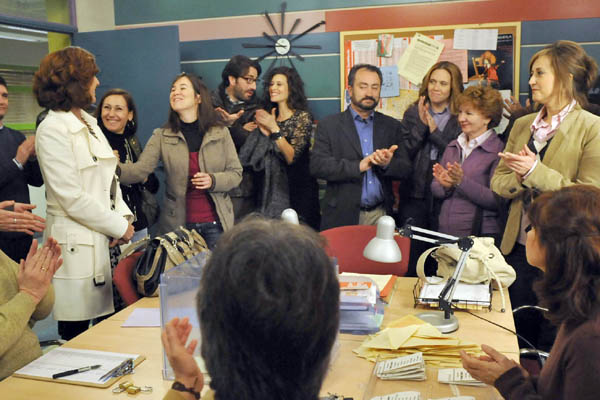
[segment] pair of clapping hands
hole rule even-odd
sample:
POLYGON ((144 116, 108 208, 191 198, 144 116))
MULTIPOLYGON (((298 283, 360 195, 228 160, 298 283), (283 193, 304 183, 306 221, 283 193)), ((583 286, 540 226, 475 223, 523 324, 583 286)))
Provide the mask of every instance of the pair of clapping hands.
MULTIPOLYGON (((25 260, 21 260, 17 277, 19 291, 27 294, 38 304, 43 299, 47 292, 55 272, 62 265, 61 250, 56 240, 49 237, 43 247, 38 250, 38 241, 34 239, 25 260)), ((45 227, 45 219, 29 212, 36 207, 35 205, 20 203, 10 200, 0 202, 0 231, 24 232, 32 236, 34 232, 42 232, 45 227)))
MULTIPOLYGON (((521 181, 526 174, 534 167, 536 160, 536 154, 531 151, 526 144, 519 153, 502 152, 498 153, 499 157, 503 160, 505 165, 516 174, 518 180, 521 181)), ((433 175, 437 182, 447 189, 460 185, 464 176, 464 172, 461 166, 458 162, 450 163, 448 162, 445 167, 436 162, 433 167, 433 175)))

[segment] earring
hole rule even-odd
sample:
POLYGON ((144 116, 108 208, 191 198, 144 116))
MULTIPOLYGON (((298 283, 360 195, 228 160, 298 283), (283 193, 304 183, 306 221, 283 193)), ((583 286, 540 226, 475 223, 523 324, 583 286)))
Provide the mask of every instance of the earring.
POLYGON ((126 128, 129 130, 133 130, 135 126, 135 122, 132 120, 128 120, 126 124, 126 128))

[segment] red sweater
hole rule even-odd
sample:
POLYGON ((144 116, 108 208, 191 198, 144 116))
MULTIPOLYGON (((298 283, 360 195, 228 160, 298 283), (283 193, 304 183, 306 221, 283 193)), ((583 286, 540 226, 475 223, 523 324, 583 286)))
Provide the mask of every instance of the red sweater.
POLYGON ((189 175, 188 186, 186 196, 186 223, 202 223, 218 221, 218 217, 211 199, 206 190, 196 189, 191 185, 191 179, 196 173, 200 172, 198 160, 198 152, 189 152, 189 175))

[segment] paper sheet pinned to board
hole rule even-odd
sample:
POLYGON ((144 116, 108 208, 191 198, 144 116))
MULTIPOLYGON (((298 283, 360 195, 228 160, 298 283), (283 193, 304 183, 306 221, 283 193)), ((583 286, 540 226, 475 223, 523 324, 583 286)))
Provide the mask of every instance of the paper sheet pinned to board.
POLYGON ((477 50, 496 50, 497 46, 498 33, 498 29, 456 29, 454 32, 454 49, 477 50))
POLYGON ((408 48, 401 57, 398 62, 398 73, 405 78, 416 85, 420 84, 427 71, 437 62, 445 44, 417 32, 411 40, 408 48))

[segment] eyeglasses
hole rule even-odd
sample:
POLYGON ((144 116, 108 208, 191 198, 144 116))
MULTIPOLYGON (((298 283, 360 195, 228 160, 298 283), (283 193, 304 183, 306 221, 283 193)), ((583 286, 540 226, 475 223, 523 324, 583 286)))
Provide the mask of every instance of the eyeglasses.
POLYGON ((238 79, 244 79, 248 84, 252 84, 261 80, 259 78, 255 78, 250 76, 241 76, 243 77, 238 77, 238 79))

